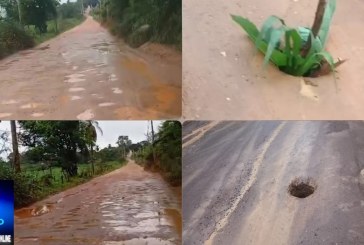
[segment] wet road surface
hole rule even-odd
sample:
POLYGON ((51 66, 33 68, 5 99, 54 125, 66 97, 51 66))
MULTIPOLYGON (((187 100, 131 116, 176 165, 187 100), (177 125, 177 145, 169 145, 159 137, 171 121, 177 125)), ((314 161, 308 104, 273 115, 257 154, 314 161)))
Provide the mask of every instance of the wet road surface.
POLYGON ((31 245, 35 244, 46 245, 70 245, 77 244, 104 245, 167 244, 181 244, 181 234, 182 230, 181 219, 181 195, 180 188, 172 188, 163 180, 159 174, 147 172, 133 162, 129 162, 125 167, 100 177, 96 178, 89 182, 46 199, 27 208, 17 210, 15 214, 15 244, 22 245, 31 245))
POLYGON ((146 44, 155 52, 146 52, 146 48, 132 49, 109 34, 107 30, 89 16, 82 24, 33 49, 22 51, 18 53, 0 61, 0 119, 12 118, 23 119, 79 119, 83 120, 92 119, 139 119, 176 118, 181 116, 181 82, 182 76, 181 55, 176 51, 160 45, 152 44, 146 44))
POLYGON ((190 122, 184 126, 183 179, 183 243, 187 245, 198 244, 253 244, 292 245, 330 244, 351 245, 364 244, 364 170, 364 122, 287 122, 271 121, 269 122, 236 122, 210 123, 190 122), (305 198, 293 197, 288 191, 289 184, 297 178, 304 180, 310 178, 310 184, 316 188, 313 194, 305 198))

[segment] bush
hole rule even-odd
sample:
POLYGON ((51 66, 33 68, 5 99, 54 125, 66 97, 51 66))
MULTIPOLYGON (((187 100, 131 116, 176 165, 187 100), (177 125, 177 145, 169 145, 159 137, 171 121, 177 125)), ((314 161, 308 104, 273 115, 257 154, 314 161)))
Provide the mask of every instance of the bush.
POLYGON ((133 46, 137 47, 148 41, 157 42, 167 44, 176 45, 180 47, 182 43, 182 1, 180 0, 169 1, 161 0, 146 0, 132 1, 106 0, 101 6, 100 10, 94 10, 93 15, 98 14, 102 22, 106 22, 111 25, 111 30, 113 34, 122 36, 129 43, 133 46), (150 27, 145 31, 141 31, 146 26, 150 27))
POLYGON ((16 51, 26 49, 34 46, 34 42, 31 36, 25 32, 25 30, 17 24, 12 22, 2 21, 0 21, 0 58, 2 58, 16 51))
POLYGON ((0 180, 14 180, 14 196, 15 206, 17 207, 24 206, 33 202, 36 200, 39 193, 31 178, 21 173, 18 174, 13 171, 10 167, 4 164, 0 164, 0 180))
POLYGON ((68 3, 64 3, 59 6, 58 5, 57 11, 59 16, 64 19, 71 18, 82 18, 82 15, 80 9, 81 9, 81 5, 77 2, 66 2, 68 3))

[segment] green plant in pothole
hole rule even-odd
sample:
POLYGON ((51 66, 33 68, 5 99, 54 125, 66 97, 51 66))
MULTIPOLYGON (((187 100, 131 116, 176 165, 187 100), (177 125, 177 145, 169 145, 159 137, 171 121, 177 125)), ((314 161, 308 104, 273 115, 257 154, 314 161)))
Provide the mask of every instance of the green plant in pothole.
POLYGON ((261 51, 265 56, 263 65, 267 65, 270 61, 282 71, 293 76, 307 76, 314 77, 334 72, 336 67, 343 63, 345 60, 339 60, 335 62, 331 54, 325 51, 325 45, 327 41, 330 27, 336 7, 336 0, 320 0, 317 10, 314 24, 312 28, 302 27, 292 28, 287 26, 283 20, 276 16, 270 16, 264 23, 259 31, 255 25, 246 18, 240 16, 232 15, 232 19, 244 29, 255 44, 257 49, 261 51))

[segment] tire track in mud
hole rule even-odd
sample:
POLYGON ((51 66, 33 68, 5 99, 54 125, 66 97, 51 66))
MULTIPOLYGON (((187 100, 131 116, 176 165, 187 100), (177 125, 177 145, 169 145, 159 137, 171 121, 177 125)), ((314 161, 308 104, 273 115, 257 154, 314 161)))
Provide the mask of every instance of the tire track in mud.
POLYGON ((255 182, 258 173, 264 158, 267 151, 282 129, 285 126, 286 122, 282 122, 273 132, 270 138, 266 141, 262 147, 261 153, 257 157, 253 165, 252 171, 250 175, 246 185, 244 185, 240 192, 238 196, 234 201, 231 206, 226 212, 224 216, 221 220, 216 223, 215 228, 209 238, 205 241, 204 245, 212 245, 214 240, 217 235, 228 223, 230 217, 234 212, 244 197, 246 193, 252 186, 255 182))

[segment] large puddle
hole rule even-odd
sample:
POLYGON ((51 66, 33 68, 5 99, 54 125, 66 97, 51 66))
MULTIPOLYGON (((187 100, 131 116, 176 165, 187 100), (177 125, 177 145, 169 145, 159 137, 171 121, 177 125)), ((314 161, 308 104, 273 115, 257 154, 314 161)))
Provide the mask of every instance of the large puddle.
POLYGON ((33 208, 24 208, 16 211, 15 213, 15 217, 21 219, 22 219, 39 216, 49 213, 54 207, 54 205, 52 204, 48 204, 40 206, 33 208))

